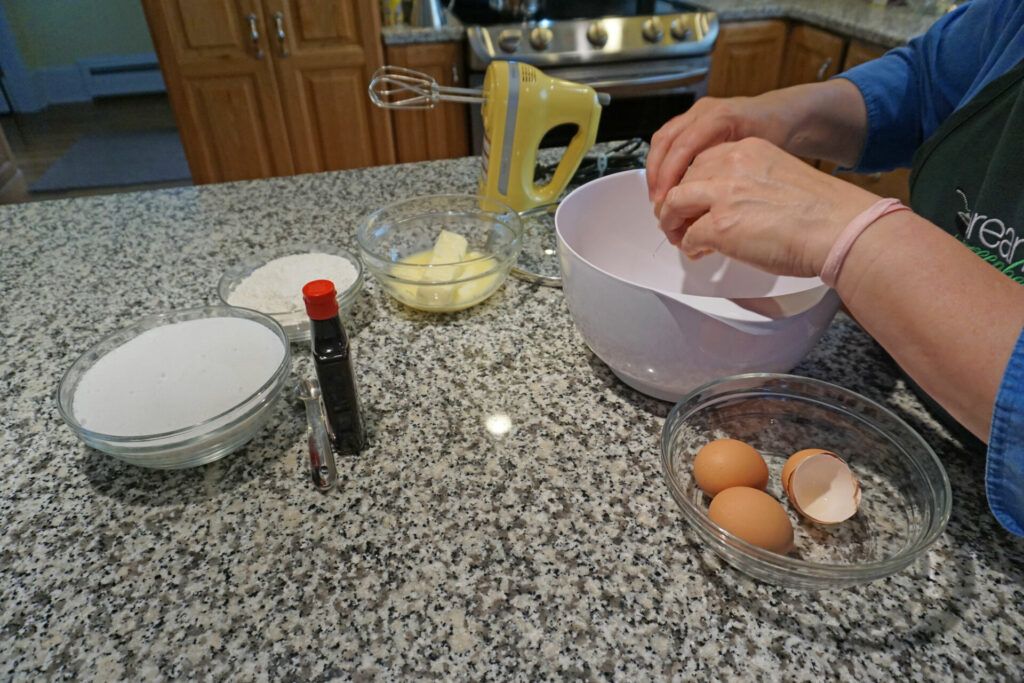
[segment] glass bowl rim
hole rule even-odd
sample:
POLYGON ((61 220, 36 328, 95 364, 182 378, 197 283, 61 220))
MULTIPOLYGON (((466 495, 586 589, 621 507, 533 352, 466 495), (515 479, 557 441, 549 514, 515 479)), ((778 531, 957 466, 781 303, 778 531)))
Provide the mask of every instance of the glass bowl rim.
MULTIPOLYGON (((705 539, 712 541, 712 548, 725 558, 732 550, 739 551, 747 559, 758 563, 762 568, 785 574, 787 578, 795 578, 813 581, 830 580, 864 581, 882 578, 908 566, 930 547, 945 530, 951 514, 952 493, 948 475, 936 454, 919 433, 887 407, 861 394, 824 380, 783 373, 743 373, 719 378, 705 383, 686 394, 673 407, 666 419, 662 430, 661 447, 662 471, 671 495, 689 524, 705 539), (806 384, 833 391, 879 410, 896 423, 924 452, 941 477, 940 490, 935 497, 936 506, 930 528, 917 540, 889 558, 855 565, 841 565, 814 563, 781 555, 753 545, 729 532, 709 519, 707 512, 688 500, 679 484, 672 475, 670 425, 683 423, 686 417, 705 406, 701 403, 683 408, 700 394, 718 386, 748 380, 782 380, 806 384)), ((928 488, 936 493, 934 483, 926 480, 928 488)))
MULTIPOLYGON (((355 266, 357 274, 355 280, 346 288, 338 292, 336 297, 340 305, 350 301, 357 295, 363 284, 364 278, 364 266, 359 256, 346 248, 319 243, 293 242, 255 252, 249 256, 238 261, 223 272, 218 282, 217 289, 218 297, 224 306, 257 310, 228 303, 227 283, 247 271, 251 272, 275 259, 306 253, 321 253, 346 258, 355 266)), ((269 312, 255 311, 264 315, 273 316, 288 316, 304 312, 303 308, 297 307, 289 310, 269 312)))
MULTIPOLYGON (((518 265, 513 265, 511 272, 513 276, 528 283, 557 288, 562 288, 563 280, 561 269, 559 265, 559 275, 546 275, 532 272, 518 265)), ((561 203, 561 199, 533 207, 519 213, 525 240, 527 220, 532 220, 547 213, 552 220, 551 232, 555 237, 556 246, 558 241, 556 226, 554 222, 557 210, 561 203)))
MULTIPOLYGON (((424 200, 478 201, 483 200, 491 203, 513 218, 508 226, 513 232, 511 255, 503 259, 492 253, 472 259, 445 264, 400 264, 406 267, 420 269, 442 266, 462 265, 488 259, 495 259, 502 263, 518 258, 523 236, 522 221, 520 215, 503 201, 477 194, 442 193, 423 195, 404 199, 387 204, 372 211, 360 219, 356 232, 356 239, 361 253, 383 264, 392 264, 397 263, 375 251, 367 241, 367 235, 384 214, 424 200)), ((414 217, 454 212, 422 211, 414 217)), ((497 212, 478 209, 478 211, 497 215, 497 212)), ((444 282, 432 284, 452 284, 444 282)))
MULTIPOLYGON (((85 435, 95 441, 128 445, 137 444, 141 446, 154 441, 170 440, 176 437, 185 437, 184 441, 172 443, 167 446, 178 446, 192 439, 200 439, 233 426, 247 418, 252 411, 247 411, 234 420, 211 432, 203 432, 202 428, 229 415, 239 408, 266 394, 271 394, 290 370, 291 363, 290 342, 282 326, 270 316, 251 309, 225 305, 213 305, 167 311, 144 316, 107 334, 80 354, 64 373, 57 387, 56 394, 58 411, 63 420, 79 435, 85 435), (221 317, 245 318, 263 324, 276 334, 284 348, 282 360, 268 379, 254 392, 225 411, 193 425, 160 433, 128 436, 107 434, 87 429, 75 418, 72 405, 66 405, 61 399, 65 386, 70 380, 74 370, 85 363, 87 357, 128 330, 153 322, 165 323, 180 316, 188 316, 174 322, 221 317), (216 312, 227 313, 227 315, 203 315, 216 312)), ((130 339, 108 350, 103 356, 131 340, 130 339)), ((164 326, 163 324, 150 325, 146 330, 164 326)))

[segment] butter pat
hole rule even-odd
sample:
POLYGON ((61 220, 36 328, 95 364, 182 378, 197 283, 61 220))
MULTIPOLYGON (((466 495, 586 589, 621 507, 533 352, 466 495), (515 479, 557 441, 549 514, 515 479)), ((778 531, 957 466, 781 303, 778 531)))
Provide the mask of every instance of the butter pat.
POLYGON ((432 251, 431 264, 445 264, 460 263, 465 260, 465 257, 468 250, 468 242, 464 236, 442 229, 436 241, 432 251))
POLYGON ((461 235, 442 229, 431 253, 429 268, 425 270, 423 281, 428 282, 449 282, 459 279, 464 269, 462 262, 465 261, 468 248, 468 241, 461 235))
POLYGON ((462 235, 442 229, 432 249, 408 256, 392 266, 391 274, 407 282, 391 284, 392 294, 408 305, 428 311, 455 311, 472 305, 491 295, 501 280, 501 273, 486 275, 498 266, 497 260, 481 252, 469 250, 468 242, 462 235))

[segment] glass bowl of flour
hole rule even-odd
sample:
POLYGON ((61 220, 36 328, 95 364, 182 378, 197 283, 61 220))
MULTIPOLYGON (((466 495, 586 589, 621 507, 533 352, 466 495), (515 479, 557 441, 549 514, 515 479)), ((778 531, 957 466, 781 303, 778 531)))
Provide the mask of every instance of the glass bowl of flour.
POLYGON ((309 341, 310 328, 301 293, 302 286, 311 280, 327 279, 333 282, 338 293, 338 302, 343 321, 351 323, 351 308, 363 286, 363 267, 358 257, 342 248, 318 244, 291 244, 262 252, 245 259, 225 272, 218 285, 219 298, 227 305, 251 309, 273 317, 284 329, 291 342, 309 341))
POLYGON ((79 357, 63 376, 57 394, 59 413, 76 435, 88 445, 128 463, 158 469, 179 469, 213 462, 242 447, 264 426, 289 378, 291 364, 290 345, 282 327, 268 316, 246 309, 224 306, 210 306, 148 316, 106 337, 79 357))

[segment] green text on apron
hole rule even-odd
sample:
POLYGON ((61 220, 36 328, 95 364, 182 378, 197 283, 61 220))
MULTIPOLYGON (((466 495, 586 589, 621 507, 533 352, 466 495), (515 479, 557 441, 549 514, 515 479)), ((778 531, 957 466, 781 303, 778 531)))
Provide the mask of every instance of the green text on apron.
POLYGON ((911 204, 914 211, 955 236, 979 256, 1019 283, 1024 284, 1024 61, 981 90, 978 95, 944 122, 916 153, 911 178, 911 204))

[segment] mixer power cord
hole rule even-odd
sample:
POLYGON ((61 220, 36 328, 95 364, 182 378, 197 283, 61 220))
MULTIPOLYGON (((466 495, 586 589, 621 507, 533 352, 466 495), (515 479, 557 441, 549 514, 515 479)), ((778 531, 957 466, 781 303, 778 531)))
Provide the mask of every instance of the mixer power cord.
MULTIPOLYGON (((644 142, 641 138, 634 138, 617 145, 606 151, 592 152, 585 156, 569 185, 570 189, 608 174, 643 167, 646 159, 646 148, 644 142)), ((557 163, 551 164, 536 164, 535 180, 539 185, 548 181, 557 167, 557 163)))

